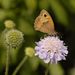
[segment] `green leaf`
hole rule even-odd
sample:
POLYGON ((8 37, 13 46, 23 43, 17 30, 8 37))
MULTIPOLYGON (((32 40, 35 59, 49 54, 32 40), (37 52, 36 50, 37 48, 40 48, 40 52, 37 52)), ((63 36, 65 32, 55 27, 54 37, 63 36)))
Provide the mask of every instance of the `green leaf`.
POLYGON ((34 31, 30 23, 29 23, 23 19, 19 19, 18 24, 19 24, 18 28, 26 35, 34 35, 34 31))
POLYGON ((75 68, 73 68, 69 71, 70 75, 75 75, 75 68))
POLYGON ((2 9, 0 9, 0 21, 4 20, 6 17, 6 11, 2 9))
POLYGON ((36 0, 24 0, 26 5, 29 10, 35 10, 37 4, 35 3, 37 3, 36 0))
POLYGON ((59 22, 66 26, 68 25, 68 17, 66 12, 62 5, 60 4, 58 0, 49 0, 50 5, 53 11, 58 22, 59 22))
POLYGON ((13 18, 14 19, 16 15, 15 14, 14 10, 8 10, 6 11, 7 17, 13 18))
POLYGON ((42 9, 47 9, 49 6, 49 4, 47 0, 40 0, 39 3, 39 7, 42 9))
POLYGON ((71 6, 71 10, 72 8, 75 12, 75 0, 69 0, 69 2, 70 6, 69 7, 71 6))
POLYGON ((32 69, 32 70, 36 70, 38 68, 39 64, 39 59, 36 57, 31 58, 29 59, 30 65, 32 69))
POLYGON ((64 75, 64 74, 63 70, 59 64, 50 64, 49 67, 49 71, 51 75, 64 75))
POLYGON ((8 9, 13 5, 13 1, 15 0, 2 0, 1 3, 3 7, 3 8, 8 9))
POLYGON ((19 75, 31 75, 31 73, 30 68, 24 69, 26 68, 24 68, 20 70, 19 75))

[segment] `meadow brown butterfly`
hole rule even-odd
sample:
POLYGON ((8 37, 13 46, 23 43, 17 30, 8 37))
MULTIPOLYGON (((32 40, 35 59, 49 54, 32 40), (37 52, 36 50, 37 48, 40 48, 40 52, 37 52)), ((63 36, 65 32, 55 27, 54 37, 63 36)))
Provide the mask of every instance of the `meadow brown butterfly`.
POLYGON ((50 15, 47 11, 43 9, 40 13, 38 17, 35 19, 34 26, 35 30, 45 33, 47 33, 49 35, 56 35, 57 33, 54 28, 54 24, 52 19, 50 15))

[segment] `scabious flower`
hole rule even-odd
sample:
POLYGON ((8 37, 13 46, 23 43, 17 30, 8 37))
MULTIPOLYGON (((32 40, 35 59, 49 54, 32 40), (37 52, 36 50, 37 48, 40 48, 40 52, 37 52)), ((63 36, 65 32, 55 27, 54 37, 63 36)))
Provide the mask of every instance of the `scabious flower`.
POLYGON ((14 29, 12 29, 8 31, 5 36, 5 40, 6 44, 12 48, 16 48, 20 46, 22 43, 24 39, 23 37, 23 33, 18 30, 14 29))
POLYGON ((67 45, 66 47, 63 41, 58 38, 60 37, 54 36, 48 36, 46 37, 43 39, 42 39, 38 42, 36 42, 37 47, 36 45, 35 50, 35 55, 39 57, 41 59, 46 63, 56 63, 61 60, 65 60, 66 58, 65 57, 68 53, 67 49, 67 45))

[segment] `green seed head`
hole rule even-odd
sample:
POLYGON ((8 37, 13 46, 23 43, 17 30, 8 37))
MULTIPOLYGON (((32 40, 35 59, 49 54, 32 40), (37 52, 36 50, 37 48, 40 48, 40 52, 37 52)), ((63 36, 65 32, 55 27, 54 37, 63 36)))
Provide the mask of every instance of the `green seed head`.
POLYGON ((7 32, 5 37, 6 43, 7 45, 13 48, 18 47, 22 44, 24 37, 23 39, 23 35, 22 32, 19 31, 15 29, 13 29, 7 32))

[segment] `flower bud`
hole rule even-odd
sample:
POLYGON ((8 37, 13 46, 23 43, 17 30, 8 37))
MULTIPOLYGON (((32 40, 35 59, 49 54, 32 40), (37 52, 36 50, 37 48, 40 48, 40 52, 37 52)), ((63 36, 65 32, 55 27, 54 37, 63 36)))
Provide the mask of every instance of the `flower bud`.
POLYGON ((7 45, 13 48, 19 47, 22 43, 24 38, 23 37, 23 33, 15 29, 12 29, 8 31, 5 36, 5 40, 7 45))
POLYGON ((33 57, 35 53, 34 49, 31 47, 27 47, 25 50, 25 54, 30 57, 33 57))
POLYGON ((4 24, 6 25, 4 26, 8 29, 11 29, 15 27, 15 23, 11 20, 6 20, 4 24))

